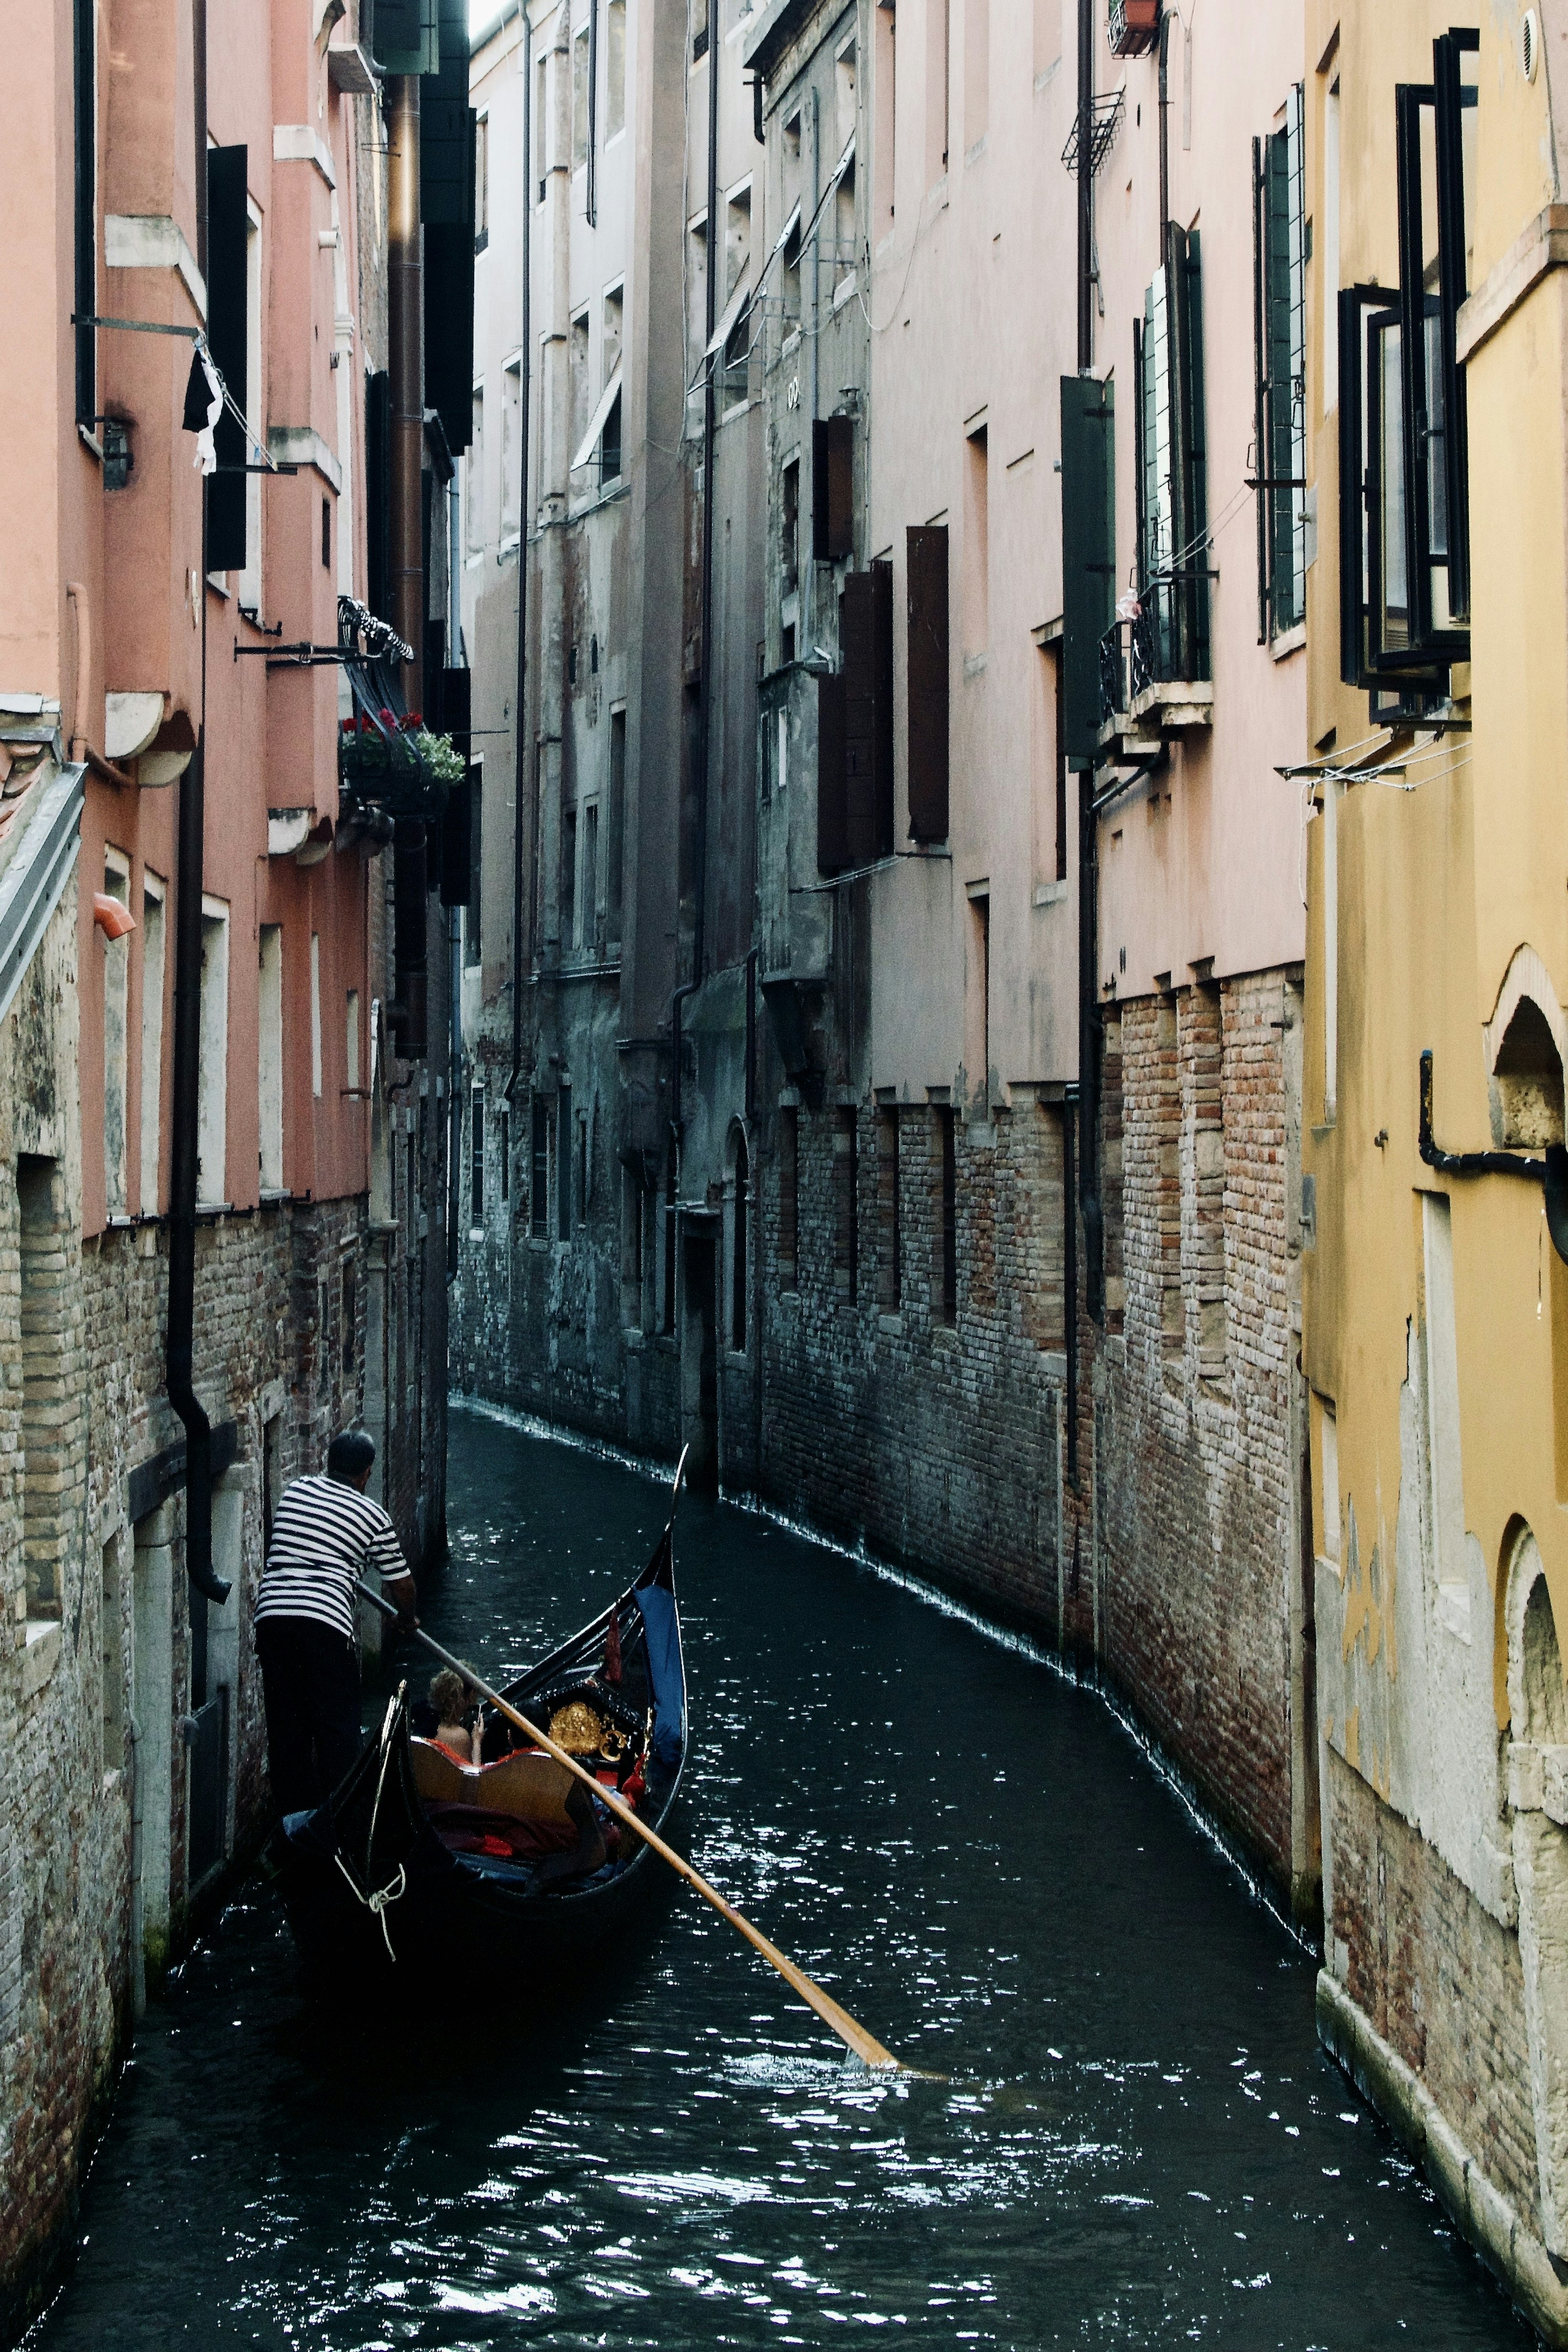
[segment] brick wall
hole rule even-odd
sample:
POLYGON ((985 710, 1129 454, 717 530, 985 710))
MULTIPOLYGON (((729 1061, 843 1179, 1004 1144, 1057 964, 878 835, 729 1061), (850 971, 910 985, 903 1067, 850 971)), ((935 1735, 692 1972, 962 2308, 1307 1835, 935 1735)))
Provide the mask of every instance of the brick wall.
POLYGON ((1325 1826, 1333 1854, 1333 1918, 1328 1924, 1345 1990, 1376 2032, 1423 2083, 1483 2171, 1540 2233, 1540 2190, 1519 1938, 1484 1909, 1417 1830, 1411 1827, 1333 1748, 1326 1748, 1325 1826))

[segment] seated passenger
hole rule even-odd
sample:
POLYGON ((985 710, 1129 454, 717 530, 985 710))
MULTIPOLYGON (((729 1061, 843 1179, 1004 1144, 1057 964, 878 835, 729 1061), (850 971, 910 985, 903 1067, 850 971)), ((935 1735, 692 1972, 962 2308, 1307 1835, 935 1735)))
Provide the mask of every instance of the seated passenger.
POLYGON ((429 1688, 429 1703, 437 1721, 434 1740, 454 1761, 465 1768, 481 1763, 482 1728, 479 1710, 471 1686, 453 1669, 444 1668, 434 1676, 429 1688))

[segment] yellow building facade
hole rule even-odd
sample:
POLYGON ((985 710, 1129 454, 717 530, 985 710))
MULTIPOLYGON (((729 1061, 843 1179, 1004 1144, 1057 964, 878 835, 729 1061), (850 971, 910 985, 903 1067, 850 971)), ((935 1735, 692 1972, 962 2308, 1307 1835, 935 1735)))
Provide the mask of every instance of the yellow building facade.
POLYGON ((1309 744, 1305 766, 1281 787, 1301 791, 1309 936, 1303 1114, 1303 1366, 1309 1383, 1324 1887, 1321 2031, 1417 2151, 1458 2220, 1552 2343, 1568 2339, 1568 1706, 1557 1628, 1568 1620, 1568 1267, 1552 1241, 1568 1029, 1568 5, 1494 1, 1456 12, 1419 0, 1336 10, 1311 0, 1305 114, 1311 243, 1307 379, 1309 744))

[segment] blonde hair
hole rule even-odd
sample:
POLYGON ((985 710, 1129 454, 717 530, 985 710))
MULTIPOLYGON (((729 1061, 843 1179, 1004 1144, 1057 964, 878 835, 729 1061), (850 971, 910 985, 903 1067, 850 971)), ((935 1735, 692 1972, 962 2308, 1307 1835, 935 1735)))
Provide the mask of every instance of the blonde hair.
POLYGON ((451 1668, 444 1668, 434 1676, 429 1688, 429 1702, 436 1716, 438 1724, 455 1724, 461 1721, 470 1700, 470 1687, 460 1675, 451 1668))

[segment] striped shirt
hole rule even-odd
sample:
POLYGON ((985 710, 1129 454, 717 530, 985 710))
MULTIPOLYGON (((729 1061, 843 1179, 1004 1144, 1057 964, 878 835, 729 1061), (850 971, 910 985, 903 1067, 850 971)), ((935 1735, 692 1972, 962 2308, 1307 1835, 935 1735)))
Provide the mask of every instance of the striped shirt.
POLYGON ((296 1479, 284 1492, 277 1515, 256 1612, 256 1621, 285 1616, 312 1620, 351 1640, 355 1626, 354 1579, 372 1571, 392 1580, 409 1573, 393 1524, 382 1506, 350 1486, 319 1474, 296 1479))

